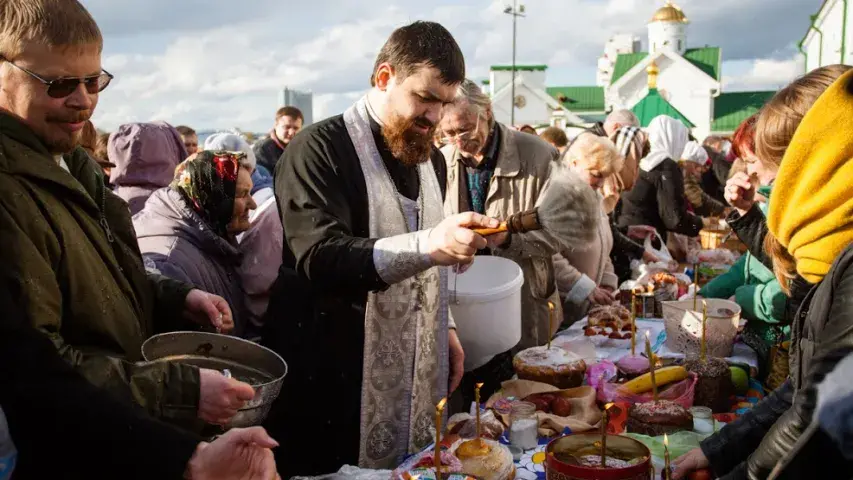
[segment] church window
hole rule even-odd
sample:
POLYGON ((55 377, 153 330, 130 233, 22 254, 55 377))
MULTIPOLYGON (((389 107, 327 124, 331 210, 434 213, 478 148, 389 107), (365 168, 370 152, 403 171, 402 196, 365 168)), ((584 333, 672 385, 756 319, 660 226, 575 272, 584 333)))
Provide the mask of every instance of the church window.
POLYGON ((680 51, 682 48, 682 40, 678 40, 678 50, 680 51))

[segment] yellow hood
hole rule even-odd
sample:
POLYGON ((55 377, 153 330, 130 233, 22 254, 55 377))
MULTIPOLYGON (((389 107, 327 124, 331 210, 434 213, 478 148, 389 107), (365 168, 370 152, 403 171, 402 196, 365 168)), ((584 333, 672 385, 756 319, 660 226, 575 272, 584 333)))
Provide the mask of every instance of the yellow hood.
POLYGON ((842 76, 821 95, 800 124, 785 154, 775 182, 768 215, 768 228, 796 260, 798 274, 813 284, 823 279, 837 256, 853 241, 853 87, 853 70, 842 76))

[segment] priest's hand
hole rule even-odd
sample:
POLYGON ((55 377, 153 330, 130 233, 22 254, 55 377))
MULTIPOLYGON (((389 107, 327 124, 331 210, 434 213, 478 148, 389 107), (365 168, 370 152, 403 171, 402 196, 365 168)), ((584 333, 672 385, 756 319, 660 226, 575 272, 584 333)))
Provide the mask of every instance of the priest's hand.
POLYGON ((427 251, 435 265, 446 266, 471 263, 477 250, 487 247, 487 240, 482 236, 474 232, 472 228, 498 228, 500 221, 472 212, 467 212, 447 217, 430 231, 428 240, 427 251))
POLYGON ((218 371, 207 369, 200 369, 200 395, 198 417, 211 424, 226 425, 248 401, 253 399, 255 394, 254 389, 248 384, 232 378, 228 378, 218 371))
POLYGON ((193 322, 199 325, 206 326, 213 326, 219 332, 226 333, 231 332, 234 328, 234 323, 232 313, 228 304, 222 297, 202 291, 198 289, 192 289, 186 297, 184 308, 184 317, 193 322))
POLYGON ((449 364, 450 368, 449 383, 449 388, 448 395, 452 394, 459 386, 462 380, 464 373, 464 364, 465 354, 455 329, 449 329, 449 364))
POLYGON ((278 443, 268 435, 262 427, 253 427, 245 429, 233 429, 219 437, 210 443, 202 442, 198 446, 187 466, 185 478, 196 480, 219 480, 234 479, 257 480, 275 480, 279 479, 273 454, 270 449, 278 447, 278 443))

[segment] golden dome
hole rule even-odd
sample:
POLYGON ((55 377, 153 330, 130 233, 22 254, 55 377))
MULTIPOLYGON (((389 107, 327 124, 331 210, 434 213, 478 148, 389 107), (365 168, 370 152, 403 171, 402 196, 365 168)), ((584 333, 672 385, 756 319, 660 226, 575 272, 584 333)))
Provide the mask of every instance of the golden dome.
POLYGON ((659 74, 659 69, 656 64, 655 62, 651 62, 647 68, 646 70, 648 75, 655 75, 659 74))
POLYGON ((650 23, 655 22, 673 22, 688 23, 688 20, 681 8, 674 4, 669 0, 667 0, 666 5, 657 10, 650 21, 650 23))

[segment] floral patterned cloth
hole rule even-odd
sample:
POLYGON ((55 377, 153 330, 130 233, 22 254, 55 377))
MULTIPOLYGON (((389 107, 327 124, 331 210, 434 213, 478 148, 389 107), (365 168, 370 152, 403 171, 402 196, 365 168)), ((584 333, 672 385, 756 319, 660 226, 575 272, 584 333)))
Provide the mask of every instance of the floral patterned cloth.
POLYGON ((170 186, 181 193, 190 208, 200 215, 206 224, 219 235, 225 237, 227 233, 227 227, 233 216, 237 178, 241 159, 246 156, 243 152, 207 151, 202 151, 179 164, 175 171, 175 179, 170 186))

